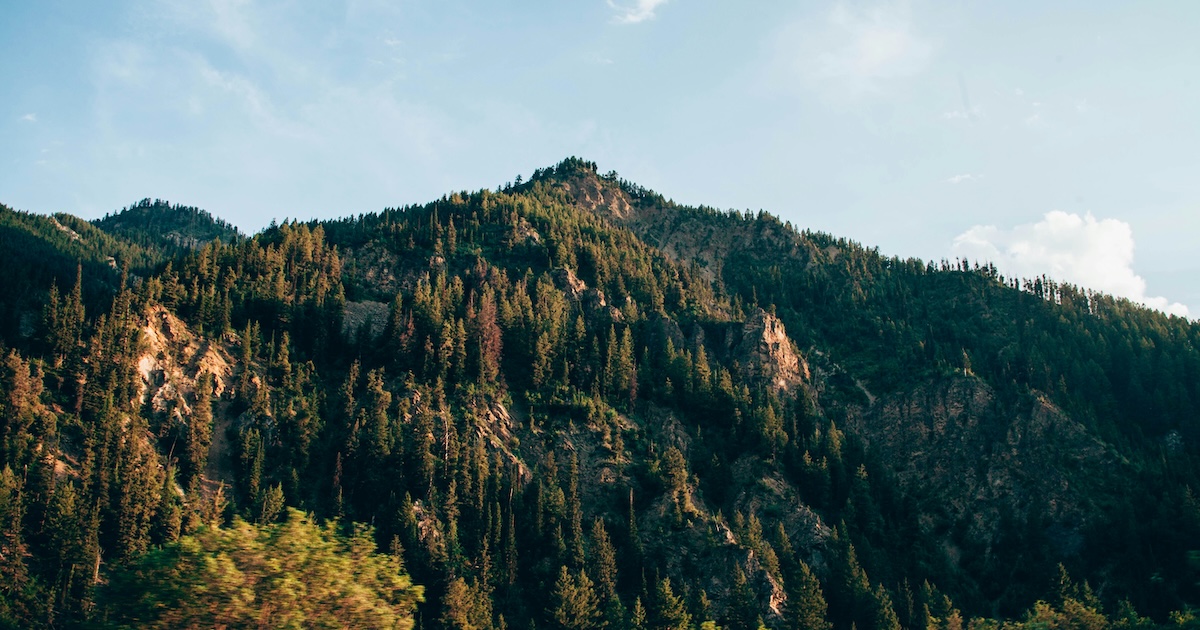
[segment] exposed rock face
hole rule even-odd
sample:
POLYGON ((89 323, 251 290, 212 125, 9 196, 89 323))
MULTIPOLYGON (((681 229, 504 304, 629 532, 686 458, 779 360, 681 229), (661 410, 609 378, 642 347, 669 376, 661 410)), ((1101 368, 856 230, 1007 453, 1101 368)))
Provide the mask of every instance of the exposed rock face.
POLYGON ((623 320, 622 312, 614 306, 608 304, 605 294, 599 288, 589 288, 583 280, 579 279, 572 269, 564 267, 552 269, 552 276, 556 286, 571 300, 580 303, 589 318, 599 318, 607 321, 618 322, 623 320))
POLYGON ((754 220, 730 222, 714 222, 708 212, 640 202, 636 205, 617 183, 604 180, 592 173, 559 183, 560 187, 576 204, 634 232, 640 239, 662 251, 667 257, 679 261, 696 261, 704 276, 711 280, 720 277, 723 267, 733 254, 783 256, 810 261, 818 253, 812 245, 790 233, 785 225, 776 220, 754 220))
POLYGON ((800 383, 811 379, 810 372, 807 364, 794 349, 782 323, 777 317, 758 308, 744 323, 740 332, 740 338, 733 340, 735 344, 732 350, 736 359, 741 364, 744 375, 752 379, 764 379, 779 391, 788 391, 800 383))
POLYGON ((587 289, 587 285, 578 277, 572 269, 565 267, 556 267, 551 273, 556 286, 571 300, 578 300, 587 289))
POLYGON ((162 235, 163 239, 182 248, 198 250, 208 243, 213 239, 202 239, 195 236, 182 233, 178 231, 172 231, 162 235))
POLYGON ((683 347, 685 340, 682 330, 674 319, 658 313, 652 313, 648 318, 647 330, 649 335, 648 342, 658 347, 664 345, 668 340, 677 349, 683 347))
POLYGON ((229 460, 229 447, 225 431, 234 420, 225 413, 232 395, 235 360, 223 344, 198 336, 181 320, 160 305, 148 311, 142 331, 146 345, 137 365, 141 381, 141 402, 150 406, 163 424, 185 424, 190 421, 198 381, 205 372, 213 376, 213 394, 219 398, 213 405, 213 438, 205 476, 212 480, 233 481, 229 460))
POLYGON ((57 218, 52 216, 50 220, 57 229, 69 235, 72 240, 77 241, 81 241, 81 236, 75 231, 59 222, 57 218))
POLYGON ((479 435, 488 441, 492 448, 511 464, 515 467, 518 477, 523 484, 532 481, 532 473, 518 454, 516 448, 520 441, 515 435, 515 423, 507 408, 500 401, 493 401, 483 405, 475 411, 479 419, 476 428, 479 435))
MULTIPOLYGON (((667 578, 701 584, 712 600, 715 617, 726 615, 735 586, 732 579, 736 567, 745 575, 765 620, 773 624, 782 619, 787 597, 783 583, 730 524, 706 498, 691 473, 679 496, 667 488, 651 501, 647 509, 639 513, 639 534, 645 549, 657 549, 667 578)), ((804 554, 809 565, 824 568, 822 551, 831 532, 818 515, 803 503, 796 488, 780 475, 765 468, 760 457, 748 456, 735 463, 732 472, 735 484, 745 489, 735 499, 735 508, 746 515, 755 514, 766 524, 782 523, 796 549, 804 554)), ((641 410, 637 429, 664 451, 670 447, 678 448, 688 460, 692 447, 692 435, 672 410, 650 404, 641 410)), ((587 463, 581 463, 581 471, 588 471, 587 463)))
MULTIPOLYGON (((1003 523, 1027 523, 1032 517, 1046 525, 1050 544, 1065 555, 1078 550, 1088 514, 1099 513, 1089 497, 1112 496, 1123 467, 1112 451, 1066 414, 1042 397, 1017 403, 1016 409, 1007 409, 997 402, 991 388, 976 378, 960 377, 927 384, 907 393, 882 398, 867 412, 850 411, 848 419, 895 473, 902 486, 928 499, 922 502, 921 526, 927 532, 961 530, 965 540, 983 542, 988 550, 998 540, 1003 523)), ((952 559, 954 541, 945 541, 952 559)))
POLYGON ((373 241, 356 248, 348 248, 344 253, 344 264, 350 276, 355 278, 355 284, 360 291, 379 300, 389 301, 398 291, 413 291, 420 281, 432 273, 445 272, 447 262, 444 256, 436 255, 426 257, 409 255, 405 250, 395 246, 373 241))
POLYGON ((541 244, 542 238, 540 234, 533 226, 526 217, 520 216, 515 223, 506 243, 511 247, 522 246, 520 245, 535 246, 541 244))
POLYGON ((633 212, 633 208, 628 197, 618 186, 602 181, 594 175, 579 177, 570 182, 564 182, 560 185, 575 201, 578 206, 594 211, 602 211, 619 220, 629 219, 633 212))
POLYGON ((194 394, 196 382, 204 372, 214 376, 214 395, 221 396, 230 390, 234 360, 221 346, 195 336, 182 321, 161 306, 156 306, 149 312, 143 332, 148 347, 138 360, 138 368, 142 383, 142 400, 149 403, 157 413, 190 414, 187 399, 194 394))

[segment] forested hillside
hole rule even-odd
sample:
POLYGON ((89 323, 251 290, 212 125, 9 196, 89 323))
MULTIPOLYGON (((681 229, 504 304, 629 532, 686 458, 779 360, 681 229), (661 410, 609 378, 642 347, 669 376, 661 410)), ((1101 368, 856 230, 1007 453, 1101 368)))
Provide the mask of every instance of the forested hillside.
POLYGON ((1200 325, 1049 280, 1002 278, 986 263, 902 260, 830 235, 801 231, 769 215, 684 207, 574 157, 497 191, 456 192, 430 203, 324 222, 282 223, 249 238, 200 209, 146 201, 91 223, 66 215, 47 217, 0 208, 0 440, 0 622, 13 627, 208 627, 216 625, 460 628, 801 628, 814 630, 1197 626, 1191 607, 1199 602, 1200 325))

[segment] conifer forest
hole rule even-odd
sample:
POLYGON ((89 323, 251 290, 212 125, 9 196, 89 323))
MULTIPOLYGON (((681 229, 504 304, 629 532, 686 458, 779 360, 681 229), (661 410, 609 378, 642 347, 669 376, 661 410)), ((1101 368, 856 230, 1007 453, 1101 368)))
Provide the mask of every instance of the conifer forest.
POLYGON ((148 199, 96 220, 0 209, 0 628, 232 628, 981 630, 1200 627, 1200 324, 1047 278, 1009 278, 982 261, 891 259, 870 246, 785 223, 772 215, 682 205, 576 157, 494 189, 452 192, 433 202, 326 221, 283 221, 250 236, 201 209, 148 199))

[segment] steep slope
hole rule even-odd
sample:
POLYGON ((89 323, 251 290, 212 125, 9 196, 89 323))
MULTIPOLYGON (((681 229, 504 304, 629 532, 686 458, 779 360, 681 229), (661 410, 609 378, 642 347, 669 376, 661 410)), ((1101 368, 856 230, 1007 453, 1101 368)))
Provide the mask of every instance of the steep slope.
MULTIPOLYGON (((843 427, 869 445, 871 456, 893 470, 905 492, 917 498, 924 533, 942 532, 946 560, 956 567, 973 566, 988 599, 995 601, 1013 564, 994 558, 996 546, 1017 538, 1044 549, 1042 564, 1077 556, 1112 577, 1122 572, 1086 552, 1086 533, 1109 528, 1112 507, 1125 514, 1141 502, 1128 483, 1156 485, 1163 470, 1154 462, 1164 445, 1194 450, 1198 433, 1195 411, 1200 326, 1042 278, 1024 281, 1000 278, 991 267, 888 259, 859 245, 820 234, 799 232, 771 217, 678 206, 633 184, 597 174, 591 164, 571 160, 535 175, 530 185, 636 233, 675 260, 692 264, 744 301, 774 304, 800 347, 822 357, 821 406, 830 417, 847 417, 843 427)), ((1178 488, 1196 484, 1195 469, 1189 469, 1178 488)))
POLYGON ((126 265, 135 272, 140 272, 161 260, 161 253, 104 233, 85 221, 66 214, 47 216, 15 211, 0 204, 0 267, 5 273, 4 289, 0 293, 0 330, 9 343, 27 343, 41 319, 41 306, 52 284, 65 294, 79 281, 83 299, 91 307, 110 300, 120 284, 121 268, 126 265))
MULTIPOLYGON (((343 524, 371 523, 379 549, 400 556, 428 599, 417 611, 420 627, 596 627, 681 627, 711 620, 731 628, 917 629, 957 627, 968 617, 1030 618, 1029 627, 1065 627, 1135 608, 1164 621, 1168 612, 1200 601, 1188 553, 1200 532, 1194 406, 1200 333, 1194 325, 1039 279, 1016 288, 987 268, 897 260, 827 235, 798 232, 773 217, 682 207, 574 158, 505 190, 456 193, 425 204, 333 221, 279 224, 246 240, 153 244, 162 261, 84 307, 74 292, 27 291, 24 311, 38 314, 27 337, 3 337, 13 348, 0 379, 2 468, 29 473, 0 476, 0 568, 25 586, 2 593, 45 624, 50 600, 61 622, 96 622, 95 583, 148 550, 237 515, 266 525, 294 506, 343 524), (1059 563, 1091 586, 1071 585, 1059 563)), ((54 219, 78 239, 43 218, 13 215, 59 257, 92 240, 132 247, 158 230, 136 222, 121 239, 67 216, 54 219)))

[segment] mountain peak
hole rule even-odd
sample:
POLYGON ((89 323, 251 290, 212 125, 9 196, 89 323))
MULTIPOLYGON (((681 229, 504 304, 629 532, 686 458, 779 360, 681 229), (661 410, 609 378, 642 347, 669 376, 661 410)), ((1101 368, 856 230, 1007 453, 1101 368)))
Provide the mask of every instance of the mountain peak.
POLYGON ((566 193, 567 197, 579 208, 592 212, 628 227, 648 210, 675 206, 660 194, 637 184, 621 178, 615 170, 601 174, 595 162, 572 156, 553 166, 536 170, 528 181, 529 186, 540 184, 566 193))
POLYGON ((556 185, 569 195, 577 206, 618 221, 623 221, 630 218, 634 210, 632 200, 618 181, 600 176, 593 171, 576 173, 566 178, 559 179, 556 185))
POLYGON ((98 228, 108 233, 126 238, 144 245, 154 245, 192 249, 198 249, 207 243, 218 239, 228 242, 238 240, 244 237, 237 228, 200 208, 173 204, 159 199, 151 200, 147 198, 120 211, 91 222, 98 228))

